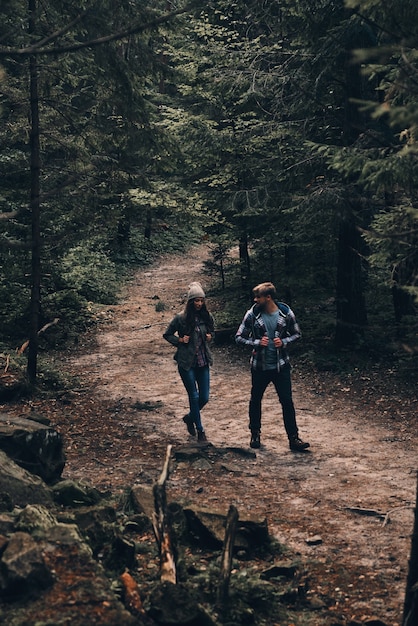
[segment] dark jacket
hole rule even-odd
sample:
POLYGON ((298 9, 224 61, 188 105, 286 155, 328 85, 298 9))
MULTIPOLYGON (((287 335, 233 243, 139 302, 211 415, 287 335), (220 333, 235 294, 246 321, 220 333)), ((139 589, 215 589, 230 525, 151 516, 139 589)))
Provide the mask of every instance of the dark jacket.
MULTIPOLYGON (((179 313, 171 321, 162 337, 177 348, 176 352, 173 358, 177 361, 178 365, 184 369, 188 370, 193 366, 195 358, 198 339, 198 334, 196 330, 191 333, 189 342, 187 344, 179 342, 179 338, 187 334, 186 329, 186 321, 184 313, 179 313)), ((202 338, 208 364, 212 366, 213 362, 212 354, 206 339, 206 334, 214 335, 214 320, 211 314, 209 313, 210 322, 207 325, 200 317, 199 328, 199 332, 202 338)))

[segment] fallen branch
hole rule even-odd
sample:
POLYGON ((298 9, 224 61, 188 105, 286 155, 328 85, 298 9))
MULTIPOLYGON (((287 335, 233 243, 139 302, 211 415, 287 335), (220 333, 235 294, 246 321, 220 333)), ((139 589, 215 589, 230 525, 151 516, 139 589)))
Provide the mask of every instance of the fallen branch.
POLYGON ((150 324, 147 324, 143 326, 138 328, 137 330, 143 330, 148 329, 152 327, 160 326, 164 326, 167 324, 167 320, 163 322, 150 324))
POLYGON ((367 516, 371 516, 378 517, 383 520, 386 516, 387 514, 381 512, 374 509, 370 509, 358 507, 343 507, 344 509, 357 514, 367 516))
POLYGON ((403 510, 413 510, 413 507, 411 506, 406 505, 404 506, 396 507, 390 510, 386 513, 385 518, 383 521, 383 526, 384 526, 390 522, 390 515, 396 511, 403 510))
POLYGON ((348 510, 348 511, 362 515, 368 516, 372 516, 377 517, 383 520, 383 527, 387 525, 390 521, 390 516, 396 511, 403 509, 411 509, 414 507, 408 506, 403 506, 399 507, 396 507, 390 510, 385 513, 372 509, 357 507, 344 507, 344 510, 348 510))
MULTIPOLYGON (((59 318, 54 318, 54 320, 53 321, 46 324, 37 332, 38 336, 45 332, 50 327, 55 325, 59 323, 59 318)), ((26 340, 18 350, 17 348, 17 353, 22 355, 29 345, 30 341, 26 340)))
POLYGON ((165 488, 165 484, 168 479, 169 475, 169 463, 171 455, 172 446, 171 444, 167 446, 165 462, 159 479, 157 483, 157 485, 164 486, 165 488))
POLYGON ((153 490, 155 510, 152 516, 152 520, 154 532, 159 549, 160 557, 160 575, 161 581, 167 581, 176 584, 177 580, 176 566, 170 521, 167 509, 167 503, 165 485, 169 475, 169 464, 172 446, 168 444, 167 448, 166 457, 162 472, 158 481, 154 484, 153 490))

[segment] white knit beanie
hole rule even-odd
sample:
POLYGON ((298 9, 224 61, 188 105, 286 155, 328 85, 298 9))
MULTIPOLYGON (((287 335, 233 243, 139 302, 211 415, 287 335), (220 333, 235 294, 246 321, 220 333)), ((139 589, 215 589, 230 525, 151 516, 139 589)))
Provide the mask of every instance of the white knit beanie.
POLYGON ((200 283, 198 282, 192 282, 189 286, 188 294, 187 295, 187 301, 197 298, 205 298, 205 294, 203 289, 200 283))

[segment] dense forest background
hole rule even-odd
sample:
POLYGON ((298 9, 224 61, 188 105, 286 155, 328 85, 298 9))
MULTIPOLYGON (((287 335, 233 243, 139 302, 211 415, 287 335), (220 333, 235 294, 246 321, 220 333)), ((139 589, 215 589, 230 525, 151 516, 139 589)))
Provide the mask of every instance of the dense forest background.
POLYGON ((73 344, 79 334, 95 322, 100 305, 114 303, 130 274, 165 253, 206 241, 212 253, 206 268, 223 307, 216 313, 219 328, 238 325, 254 284, 270 279, 278 286, 281 298, 293 306, 303 330, 305 357, 319 368, 354 368, 378 361, 407 382, 415 379, 418 367, 417 313, 418 223, 418 4, 411 0, 395 0, 387 6, 376 0, 197 1, 77 0, 1 0, 0 15, 0 352, 8 365, 11 358, 24 369, 31 384, 39 380, 47 353, 73 344))

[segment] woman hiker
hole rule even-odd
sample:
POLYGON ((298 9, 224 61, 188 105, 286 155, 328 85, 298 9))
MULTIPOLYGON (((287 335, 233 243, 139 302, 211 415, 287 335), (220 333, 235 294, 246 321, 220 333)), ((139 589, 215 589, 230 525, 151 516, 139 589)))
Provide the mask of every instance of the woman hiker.
POLYGON ((189 411, 183 418, 189 434, 195 437, 197 432, 197 442, 206 442, 207 438, 202 424, 200 411, 208 403, 210 388, 210 367, 213 361, 209 345, 214 336, 214 321, 213 317, 206 307, 204 290, 199 282, 194 282, 189 285, 186 307, 181 313, 175 315, 162 336, 177 349, 174 356, 177 363, 180 376, 188 395, 189 403, 189 411))

